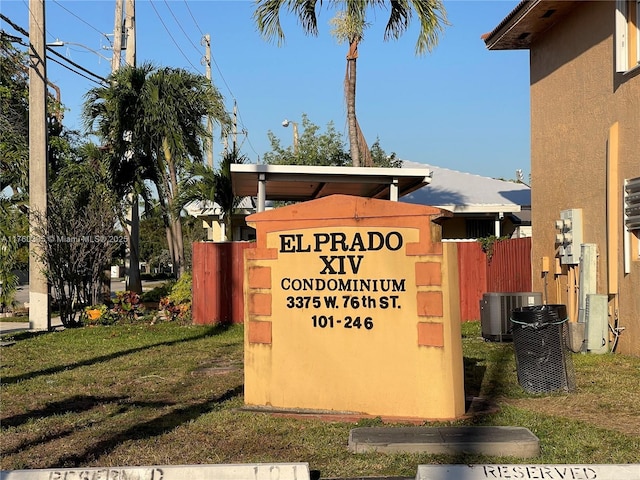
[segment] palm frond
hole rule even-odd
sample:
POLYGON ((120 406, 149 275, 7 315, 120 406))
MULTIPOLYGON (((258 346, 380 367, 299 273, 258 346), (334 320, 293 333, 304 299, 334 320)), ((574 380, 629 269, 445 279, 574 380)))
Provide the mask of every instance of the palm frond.
POLYGON ((440 33, 444 32, 444 27, 449 25, 444 6, 441 0, 410 0, 420 24, 420 31, 415 50, 417 56, 433 51, 438 42, 440 33))
POLYGON ((305 33, 314 36, 318 35, 316 8, 317 0, 256 0, 254 3, 255 7, 253 17, 256 23, 258 30, 264 39, 268 41, 275 41, 279 47, 284 43, 285 37, 280 20, 280 12, 283 9, 295 14, 305 33))

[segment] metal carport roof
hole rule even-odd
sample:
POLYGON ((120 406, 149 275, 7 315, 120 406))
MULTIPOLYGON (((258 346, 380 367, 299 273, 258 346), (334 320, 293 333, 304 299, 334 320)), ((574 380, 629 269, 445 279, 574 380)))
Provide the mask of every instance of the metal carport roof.
POLYGON ((279 165, 231 164, 231 173, 233 189, 235 196, 249 196, 258 198, 258 211, 264 211, 265 200, 280 201, 305 201, 336 194, 342 194, 397 201, 400 197, 431 183, 431 172, 429 168, 399 168, 351 167, 279 165))

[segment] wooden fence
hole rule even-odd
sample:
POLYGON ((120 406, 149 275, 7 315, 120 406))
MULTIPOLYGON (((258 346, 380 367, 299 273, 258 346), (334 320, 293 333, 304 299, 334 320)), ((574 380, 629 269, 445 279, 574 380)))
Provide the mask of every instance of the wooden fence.
POLYGON ((243 323, 244 319, 244 299, 243 295, 244 273, 244 249, 255 247, 255 243, 245 242, 226 242, 222 243, 204 242, 195 242, 193 246, 193 277, 192 312, 194 324, 243 323))
MULTIPOLYGON (((245 242, 231 242, 225 243, 199 242, 193 244, 193 300, 192 304, 193 320, 195 324, 242 323, 244 318, 243 284, 244 278, 244 249, 254 247, 255 243, 245 242)), ((493 253, 490 259, 482 250, 481 245, 477 242, 458 242, 458 258, 460 285, 460 308, 462 321, 480 320, 480 301, 486 292, 530 292, 532 287, 530 254, 531 246, 531 238, 522 238, 501 241, 494 244, 493 253)))
POLYGON ((521 238, 498 241, 493 246, 493 251, 490 256, 484 253, 479 242, 458 242, 458 250, 460 285, 460 295, 461 317, 462 321, 480 320, 480 302, 484 293, 491 292, 511 293, 516 292, 530 292, 532 287, 531 254, 531 238, 521 238))

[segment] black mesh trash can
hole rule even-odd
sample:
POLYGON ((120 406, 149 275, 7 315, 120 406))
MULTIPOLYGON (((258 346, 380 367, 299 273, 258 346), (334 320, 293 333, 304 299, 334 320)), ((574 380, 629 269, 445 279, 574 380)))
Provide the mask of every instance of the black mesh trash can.
POLYGON ((566 339, 568 335, 566 305, 539 305, 516 308, 512 312, 511 318, 513 341, 515 351, 518 381, 521 386, 529 393, 549 393, 559 391, 569 392, 575 390, 575 376, 570 352, 566 345, 566 339))

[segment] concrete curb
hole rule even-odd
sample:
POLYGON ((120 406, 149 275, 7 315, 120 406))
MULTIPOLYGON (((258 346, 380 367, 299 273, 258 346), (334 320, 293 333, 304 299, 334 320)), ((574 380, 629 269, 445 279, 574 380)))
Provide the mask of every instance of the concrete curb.
POLYGON ((586 464, 564 464, 532 465, 493 464, 491 465, 419 465, 416 480, 476 480, 499 479, 514 479, 531 480, 535 479, 554 480, 640 480, 640 464, 596 464, 592 465, 586 464))
POLYGON ((310 472, 308 463, 258 463, 254 464, 188 465, 172 466, 147 466, 47 469, 0 471, 0 480, 148 480, 208 480, 212 479, 221 480, 310 480, 310 472))
POLYGON ((539 440, 530 430, 521 427, 469 426, 462 427, 373 427, 355 428, 350 431, 348 446, 349 450, 355 453, 377 452, 386 453, 396 453, 400 452, 456 455, 465 454, 479 454, 500 457, 507 457, 530 458, 538 456, 540 452, 539 440))

